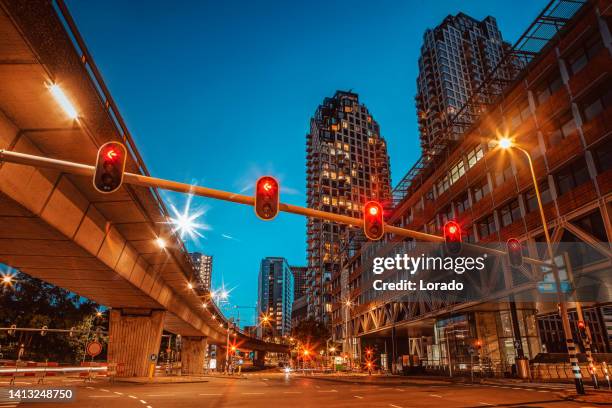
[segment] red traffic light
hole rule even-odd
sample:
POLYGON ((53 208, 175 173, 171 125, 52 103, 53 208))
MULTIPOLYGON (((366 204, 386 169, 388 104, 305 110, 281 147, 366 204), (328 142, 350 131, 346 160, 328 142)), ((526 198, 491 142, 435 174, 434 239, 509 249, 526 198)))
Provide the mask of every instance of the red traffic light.
POLYGON ((444 232, 445 246, 447 252, 452 255, 456 255, 461 252, 462 246, 461 228, 457 222, 453 221, 449 221, 444 225, 443 232, 444 232))
POLYGON ((108 142, 101 146, 98 151, 93 181, 94 188, 102 193, 112 193, 119 189, 122 184, 126 160, 126 148, 122 143, 116 142, 108 142))
POLYGON ((279 211, 279 185, 277 180, 270 176, 263 176, 257 180, 255 190, 255 203, 254 207, 256 215, 263 220, 270 220, 276 217, 279 211))
POLYGON ((578 321, 577 325, 580 330, 584 330, 586 327, 585 322, 583 321, 578 321))
POLYGON ((508 259, 511 267, 518 268, 523 265, 523 257, 522 248, 521 244, 519 240, 515 238, 510 238, 507 242, 508 259))
POLYGON ((383 209, 380 203, 374 201, 370 201, 365 204, 364 209, 364 232, 367 238, 371 240, 379 240, 383 237, 384 233, 384 218, 383 209))

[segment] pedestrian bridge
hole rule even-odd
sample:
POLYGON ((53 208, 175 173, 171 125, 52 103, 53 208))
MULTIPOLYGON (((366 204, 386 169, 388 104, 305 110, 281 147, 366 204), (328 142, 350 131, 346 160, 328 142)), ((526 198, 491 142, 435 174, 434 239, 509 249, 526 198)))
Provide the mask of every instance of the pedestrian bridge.
MULTIPOLYGON (((163 329, 183 336, 185 370, 196 372, 202 365, 206 343, 226 345, 228 322, 205 293, 199 293, 188 286, 195 272, 183 242, 167 226, 168 212, 156 189, 125 185, 115 194, 102 194, 94 190, 91 178, 64 174, 57 171, 0 162, 0 261, 30 275, 69 290, 111 308, 110 321, 109 360, 126 364, 126 375, 145 375, 149 356, 158 352, 163 329), (158 237, 167 244, 160 248, 158 237)), ((126 171, 148 175, 147 168, 119 112, 63 2, 42 0, 0 0, 0 148, 93 165, 98 147, 109 141, 122 141, 128 148, 126 171), (52 93, 51 85, 57 85, 73 107, 74 111, 62 104, 61 96, 52 93)), ((234 338, 243 350, 287 352, 286 346, 262 342, 239 332, 234 338)))

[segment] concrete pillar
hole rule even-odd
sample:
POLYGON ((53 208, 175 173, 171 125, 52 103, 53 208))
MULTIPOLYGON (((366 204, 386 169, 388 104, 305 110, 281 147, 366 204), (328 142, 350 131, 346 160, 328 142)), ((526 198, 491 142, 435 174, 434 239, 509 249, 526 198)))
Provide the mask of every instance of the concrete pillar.
POLYGON ((117 375, 123 377, 143 377, 148 376, 152 355, 157 356, 159 352, 165 311, 145 309, 111 309, 110 314, 110 319, 108 353, 108 363, 118 363, 117 375))
POLYGON ((183 375, 203 374, 207 347, 207 341, 206 337, 182 337, 181 362, 181 371, 183 375))
POLYGON ((216 368, 217 372, 224 372, 226 367, 226 348, 221 346, 217 345, 216 350, 216 368))
POLYGON ((257 367, 262 367, 262 369, 265 365, 265 359, 266 351, 256 350, 254 354, 253 365, 257 367))

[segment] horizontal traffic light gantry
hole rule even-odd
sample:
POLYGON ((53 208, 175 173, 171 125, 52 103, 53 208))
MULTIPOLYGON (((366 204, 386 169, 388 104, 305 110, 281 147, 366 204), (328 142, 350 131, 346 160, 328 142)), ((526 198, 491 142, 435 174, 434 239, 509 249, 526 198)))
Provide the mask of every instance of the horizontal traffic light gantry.
POLYGON ((116 142, 108 142, 101 146, 98 151, 93 181, 94 188, 102 193, 111 193, 117 191, 122 185, 126 161, 126 148, 122 143, 116 142))
POLYGON ((255 188, 255 200, 254 209, 256 214, 260 219, 268 221, 274 219, 277 215, 279 211, 279 184, 277 180, 270 176, 263 176, 257 180, 255 188))
POLYGON ((364 206, 364 233, 368 239, 373 240, 379 240, 383 237, 384 233, 384 218, 383 209, 381 204, 375 201, 368 201, 364 206))

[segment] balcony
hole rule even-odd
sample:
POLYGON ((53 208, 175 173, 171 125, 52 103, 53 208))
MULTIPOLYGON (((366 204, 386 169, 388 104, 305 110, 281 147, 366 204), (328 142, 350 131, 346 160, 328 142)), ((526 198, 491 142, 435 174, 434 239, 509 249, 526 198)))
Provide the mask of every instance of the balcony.
POLYGON ((510 179, 511 180, 506 180, 502 185, 495 188, 493 192, 493 196, 496 203, 503 203, 512 197, 516 197, 518 193, 516 185, 514 178, 510 179))
POLYGON ((606 76, 609 76, 612 71, 612 58, 608 49, 603 47, 593 59, 581 70, 570 78, 569 85, 573 95, 575 96, 580 95, 599 82, 599 80, 606 76))
POLYGON ((526 233, 525 227, 523 219, 519 219, 501 229, 500 232, 501 242, 506 241, 510 238, 516 238, 520 237, 526 233))
POLYGON ((574 133, 546 151, 546 155, 549 167, 552 170, 557 168, 564 163, 579 155, 582 155, 583 151, 582 143, 579 136, 578 132, 574 130, 574 133))
POLYGON ((536 115, 541 123, 545 123, 553 117, 562 110, 568 108, 570 104, 569 96, 565 87, 562 87, 549 97, 546 101, 539 105, 536 111, 536 115))
POLYGON ((600 195, 604 195, 612 191, 612 169, 611 169, 602 173, 597 176, 597 181, 600 191, 600 195))
POLYGON ((593 144, 605 136, 612 132, 612 107, 609 107, 598 115, 589 122, 583 125, 583 132, 586 144, 589 146, 593 144))
MULTIPOLYGON (((524 221, 527 231, 531 231, 542 227, 541 217, 538 209, 534 209, 534 210, 530 212, 524 217, 524 221)), ((550 202, 543 205, 545 215, 547 222, 549 222, 557 218, 557 214, 555 209, 554 202, 550 202)))
POLYGON ((568 192, 557 198, 557 202, 560 214, 564 215, 592 201, 596 200, 597 196, 594 183, 591 180, 578 186, 568 192))

